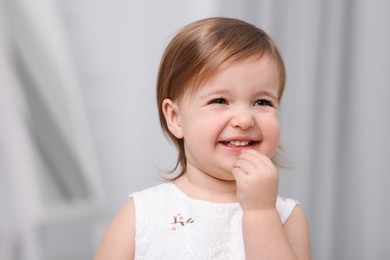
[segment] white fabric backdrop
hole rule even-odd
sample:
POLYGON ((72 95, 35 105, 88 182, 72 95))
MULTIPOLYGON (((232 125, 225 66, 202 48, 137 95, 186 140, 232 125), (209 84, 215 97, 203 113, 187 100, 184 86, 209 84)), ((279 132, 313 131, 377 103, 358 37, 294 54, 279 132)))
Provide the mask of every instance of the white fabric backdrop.
POLYGON ((103 191, 100 178, 95 178, 99 173, 87 119, 75 68, 64 31, 59 10, 53 1, 43 0, 33 1, 14 0, 1 2, 0 55, 1 76, 0 81, 0 150, 1 190, 0 257, 7 259, 72 259, 74 255, 79 258, 90 258, 92 254, 85 250, 94 251, 88 232, 88 227, 79 228, 80 222, 90 221, 91 215, 103 202, 103 191), (71 236, 79 236, 72 240, 71 236))
MULTIPOLYGON (((390 195, 387 185, 390 181, 388 162, 390 151, 390 123, 388 102, 390 75, 390 1, 372 0, 341 1, 313 0, 284 1, 280 0, 237 1, 233 0, 106 1, 57 1, 57 10, 47 0, 25 9, 29 1, 3 0, 5 8, 14 10, 48 11, 47 4, 52 7, 50 16, 35 15, 36 24, 41 34, 31 30, 33 41, 42 43, 32 46, 27 38, 18 48, 25 49, 24 57, 30 57, 43 46, 54 46, 57 51, 42 57, 66 57, 65 74, 58 60, 54 59, 44 77, 33 64, 42 64, 40 58, 31 58, 28 72, 42 75, 42 85, 50 86, 47 90, 31 92, 26 86, 19 88, 26 93, 38 93, 38 97, 50 95, 48 100, 61 97, 57 84, 47 85, 53 74, 63 75, 64 89, 73 88, 72 95, 63 96, 49 111, 57 121, 65 115, 72 117, 72 127, 60 127, 61 131, 74 131, 78 137, 91 135, 93 144, 68 139, 67 145, 78 144, 88 158, 77 156, 75 161, 85 166, 77 175, 68 175, 58 183, 48 181, 59 172, 48 172, 45 196, 61 198, 55 187, 76 181, 81 175, 93 189, 98 201, 102 201, 100 182, 104 183, 103 191, 108 202, 93 216, 68 216, 72 221, 53 221, 37 237, 42 240, 33 245, 31 251, 60 259, 64 252, 73 250, 72 260, 91 256, 106 227, 129 193, 158 183, 159 168, 171 167, 175 160, 175 150, 167 142, 159 129, 154 92, 157 69, 162 52, 171 36, 182 26, 197 19, 210 16, 229 16, 244 19, 263 28, 271 34, 277 42, 285 58, 288 78, 281 114, 283 143, 294 165, 294 169, 281 171, 280 194, 300 200, 311 225, 313 259, 386 259, 390 254, 387 238, 390 215, 387 199, 390 195), (54 31, 43 31, 47 17, 54 17, 54 31), (60 113, 66 100, 76 102, 70 109, 75 112, 60 113), (85 107, 87 116, 80 119, 78 111, 82 114, 85 107), (78 232, 65 233, 71 227, 78 232), (49 253, 44 251, 49 244, 52 248, 49 253), (97 155, 97 166, 92 160, 97 155), (73 245, 68 239, 73 235, 73 245), (80 245, 77 249, 71 248, 76 244, 80 245), (18 2, 20 6, 8 4, 18 2), (90 172, 96 166, 96 173, 90 172)), ((20 188, 27 184, 12 174, 16 171, 21 176, 29 170, 13 166, 8 159, 15 146, 24 151, 19 158, 24 166, 35 163, 28 154, 31 140, 9 136, 10 121, 28 137, 30 133, 23 118, 14 110, 23 105, 23 99, 9 99, 19 93, 10 90, 13 66, 7 55, 0 55, 2 68, 0 94, 0 133, 1 147, 0 152, 1 187, 6 183, 16 183, 20 188)), ((18 212, 15 208, 23 208, 29 203, 32 215, 44 212, 40 208, 43 202, 33 196, 34 204, 19 198, 11 187, 0 192, 10 200, 0 200, 2 212, 18 212)), ((18 225, 7 214, 1 214, 0 237, 14 238, 15 231, 5 227, 18 225)), ((26 28, 7 23, 14 35, 26 32, 26 28)), ((0 251, 5 248, 15 249, 9 239, 0 239, 0 251)), ((25 175, 32 183, 43 181, 31 175, 25 175)), ((21 13, 13 22, 33 16, 21 13)), ((43 120, 39 130, 44 132, 47 120, 43 120)), ((27 190, 33 189, 35 185, 26 185, 27 190)), ((18 257, 11 252, 6 256, 18 257)), ((14 259, 28 259, 21 256, 14 259)))

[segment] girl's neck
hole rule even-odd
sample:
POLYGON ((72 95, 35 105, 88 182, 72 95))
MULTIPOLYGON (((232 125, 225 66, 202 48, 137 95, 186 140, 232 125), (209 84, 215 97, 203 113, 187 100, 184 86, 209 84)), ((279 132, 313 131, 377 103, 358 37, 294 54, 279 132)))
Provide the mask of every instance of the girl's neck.
POLYGON ((182 191, 189 197, 193 199, 203 200, 212 202, 223 203, 228 203, 237 202, 236 191, 236 185, 235 181, 230 181, 222 180, 214 178, 205 178, 201 176, 197 176, 189 173, 185 173, 173 182, 182 191))

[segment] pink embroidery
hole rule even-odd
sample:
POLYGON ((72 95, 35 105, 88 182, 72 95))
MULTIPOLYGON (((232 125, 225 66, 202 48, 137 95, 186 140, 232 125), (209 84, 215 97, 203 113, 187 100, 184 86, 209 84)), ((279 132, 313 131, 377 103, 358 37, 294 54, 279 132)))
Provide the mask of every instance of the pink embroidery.
POLYGON ((194 223, 194 220, 192 218, 188 218, 186 221, 184 217, 181 213, 177 213, 177 214, 173 216, 173 222, 171 222, 172 227, 171 228, 172 231, 177 231, 177 230, 179 226, 178 225, 185 227, 185 225, 194 223))

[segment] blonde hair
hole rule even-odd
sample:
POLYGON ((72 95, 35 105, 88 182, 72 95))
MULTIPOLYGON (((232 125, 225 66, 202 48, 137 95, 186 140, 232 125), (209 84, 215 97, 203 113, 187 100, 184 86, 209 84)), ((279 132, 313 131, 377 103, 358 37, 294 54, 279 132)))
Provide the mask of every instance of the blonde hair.
POLYGON ((165 133, 178 149, 178 159, 175 167, 171 172, 175 171, 181 165, 181 172, 176 178, 186 171, 186 158, 183 139, 177 139, 169 130, 162 109, 163 100, 168 98, 174 101, 179 99, 188 91, 194 91, 201 85, 209 80, 215 75, 222 64, 231 63, 251 57, 267 55, 274 60, 278 70, 279 82, 279 102, 283 93, 286 79, 284 63, 280 53, 275 43, 262 29, 241 20, 230 18, 216 17, 197 21, 186 26, 171 40, 164 53, 160 65, 157 80, 157 102, 160 122, 162 129, 165 133))

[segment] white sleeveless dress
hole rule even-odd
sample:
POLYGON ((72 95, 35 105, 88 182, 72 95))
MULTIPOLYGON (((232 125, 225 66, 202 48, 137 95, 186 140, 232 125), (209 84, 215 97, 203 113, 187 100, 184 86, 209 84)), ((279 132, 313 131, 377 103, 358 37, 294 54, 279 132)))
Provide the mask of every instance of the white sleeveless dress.
MULTIPOLYGON (((216 203, 191 199, 185 194, 173 183, 166 183, 129 195, 134 199, 135 207, 135 259, 150 260, 176 259, 181 260, 236 260, 245 259, 242 231, 242 210, 238 203, 216 203)), ((276 206, 282 223, 285 223, 298 202, 294 200, 277 196, 276 206)))

